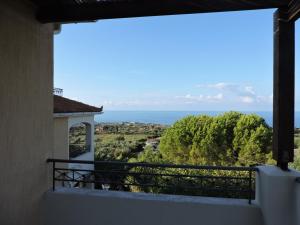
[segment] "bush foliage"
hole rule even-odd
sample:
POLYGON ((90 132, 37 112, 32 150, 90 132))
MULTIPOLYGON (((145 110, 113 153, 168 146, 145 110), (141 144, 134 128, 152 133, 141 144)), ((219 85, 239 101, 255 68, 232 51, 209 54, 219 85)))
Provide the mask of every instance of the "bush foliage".
POLYGON ((147 151, 139 158, 143 161, 153 161, 153 157, 164 162, 180 164, 215 165, 235 165, 246 166, 254 164, 262 164, 268 162, 271 149, 272 134, 272 130, 266 123, 264 119, 254 114, 247 115, 236 112, 230 112, 214 117, 205 115, 195 116, 188 116, 176 122, 163 133, 159 147, 160 158, 157 152, 153 153, 147 151))

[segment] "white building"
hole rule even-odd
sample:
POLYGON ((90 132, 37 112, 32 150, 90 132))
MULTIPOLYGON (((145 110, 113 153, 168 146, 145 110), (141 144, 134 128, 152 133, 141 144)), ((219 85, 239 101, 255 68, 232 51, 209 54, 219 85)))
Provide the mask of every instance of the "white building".
MULTIPOLYGON (((94 161, 94 116, 102 113, 103 107, 100 108, 92 106, 60 96, 54 94, 54 158, 64 159, 81 160, 85 160, 94 161), (71 130, 80 127, 84 132, 79 136, 80 142, 76 142, 70 138, 70 134, 71 130)), ((74 169, 93 170, 95 165, 74 164, 68 164, 68 169, 74 169)), ((78 179, 78 176, 83 176, 82 179, 87 178, 91 174, 88 172, 82 170, 81 174, 76 173, 74 177, 78 179)), ((70 186, 75 186, 79 184, 73 182, 70 186)))

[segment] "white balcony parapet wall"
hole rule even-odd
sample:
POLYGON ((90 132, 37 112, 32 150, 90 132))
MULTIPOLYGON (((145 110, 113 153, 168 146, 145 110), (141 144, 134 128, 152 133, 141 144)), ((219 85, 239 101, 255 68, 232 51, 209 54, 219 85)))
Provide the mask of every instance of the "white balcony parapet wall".
POLYGON ((296 224, 299 225, 300 223, 300 183, 297 183, 296 190, 295 203, 296 201, 296 224))
POLYGON ((95 190, 58 188, 55 192, 50 191, 45 194, 44 209, 44 213, 45 225, 94 225, 98 224, 113 225, 192 225, 196 224, 213 225, 264 225, 260 208, 255 204, 249 205, 247 200, 201 197, 176 196, 172 195, 160 195, 140 193, 133 193, 95 190))
POLYGON ((258 175, 257 173, 256 192, 256 200, 261 208, 265 225, 300 225, 300 184, 296 182, 296 178, 300 176, 300 172, 292 170, 288 171, 283 171, 279 168, 274 166, 260 166, 258 175))
POLYGON ((292 170, 287 172, 280 169, 274 166, 260 166, 257 174, 256 189, 256 199, 250 206, 246 200, 204 197, 196 197, 156 194, 136 193, 82 189, 66 188, 59 188, 55 191, 49 191, 45 194, 43 207, 44 213, 45 225, 77 225, 81 224, 92 225, 96 224, 115 225, 190 225, 194 224, 217 225, 300 225, 300 183, 295 180, 300 177, 300 172, 292 170))

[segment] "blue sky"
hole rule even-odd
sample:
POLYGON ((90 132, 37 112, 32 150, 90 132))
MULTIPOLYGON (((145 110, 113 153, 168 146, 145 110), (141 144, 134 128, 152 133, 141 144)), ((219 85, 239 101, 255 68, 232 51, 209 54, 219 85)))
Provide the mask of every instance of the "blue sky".
MULTIPOLYGON (((92 23, 63 25, 61 34, 55 36, 55 70, 54 87, 64 88, 64 96, 98 106, 103 105, 106 110, 208 110, 222 111, 226 110, 267 111, 272 111, 273 25, 272 19, 274 10, 255 11, 172 16, 109 20, 105 20, 92 23)), ((296 79, 296 109, 300 108, 299 100, 298 79, 296 79)), ((299 46, 297 42, 297 53, 300 52, 299 46)), ((298 75, 298 65, 295 73, 298 75)), ((299 28, 296 35, 299 37, 299 28)))

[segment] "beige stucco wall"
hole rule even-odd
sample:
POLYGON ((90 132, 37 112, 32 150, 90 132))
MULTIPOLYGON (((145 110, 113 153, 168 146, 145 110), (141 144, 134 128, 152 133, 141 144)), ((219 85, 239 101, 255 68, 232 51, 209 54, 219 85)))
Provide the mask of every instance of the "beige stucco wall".
POLYGON ((21 225, 25 224, 32 225, 39 224, 39 213, 41 198, 50 185, 50 165, 46 165, 46 159, 53 156, 53 97, 52 93, 53 83, 53 44, 52 25, 42 25, 33 18, 35 13, 33 4, 20 0, 0 0, 0 7, 0 129, 0 225, 21 225))
POLYGON ((59 118, 54 118, 54 158, 63 159, 69 159, 69 132, 68 121, 68 117, 57 117, 59 118))

